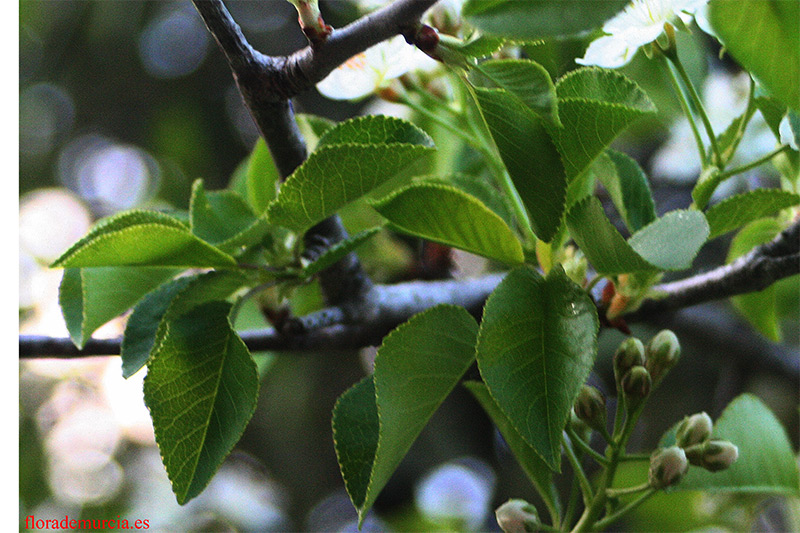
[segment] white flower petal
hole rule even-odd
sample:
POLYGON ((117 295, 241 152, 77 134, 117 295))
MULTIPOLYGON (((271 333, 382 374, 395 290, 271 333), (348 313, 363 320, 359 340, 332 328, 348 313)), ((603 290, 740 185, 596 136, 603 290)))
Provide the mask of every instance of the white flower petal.
POLYGON ((714 37, 719 38, 718 37, 711 26, 708 16, 709 12, 708 4, 703 4, 695 13, 695 20, 699 28, 704 32, 714 37))
POLYGON ((381 78, 368 63, 364 53, 355 56, 333 71, 323 80, 317 84, 318 91, 328 98, 340 100, 350 100, 362 98, 369 95, 375 91, 381 78))
POLYGON ((707 6, 709 0, 675 0, 675 11, 681 11, 692 14, 696 13, 698 10, 703 8, 707 6))
POLYGON ((376 67, 382 74, 385 79, 392 79, 400 76, 412 69, 416 67, 417 54, 415 53, 416 47, 407 44, 402 36, 398 35, 386 41, 367 50, 366 54, 370 63, 376 67))
POLYGON ((342 100, 351 100, 363 98, 375 92, 385 85, 387 81, 399 77, 412 69, 428 67, 429 58, 412 46, 407 44, 402 36, 396 36, 380 43, 355 56, 339 67, 317 85, 319 92, 328 98, 342 100))
POLYGON ((628 63, 635 54, 637 47, 631 47, 627 41, 614 36, 604 36, 592 42, 589 46, 583 58, 576 59, 576 62, 582 65, 594 65, 607 68, 618 68, 623 66, 628 63))
POLYGON ((637 48, 654 41, 664 30, 664 23, 656 23, 654 24, 639 26, 633 26, 621 33, 617 34, 617 37, 626 41, 629 46, 637 48))
POLYGON ((609 35, 593 42, 583 60, 577 60, 581 64, 592 64, 613 68, 624 65, 631 59, 638 48, 655 40, 663 32, 665 23, 677 23, 679 19, 686 23, 690 22, 694 12, 706 4, 707 0, 633 0, 626 8, 604 24, 603 31, 609 35), (608 54, 606 58, 599 58, 600 53, 608 54), (594 44, 602 40, 598 47, 594 44), (607 39, 617 39, 617 42, 607 39))

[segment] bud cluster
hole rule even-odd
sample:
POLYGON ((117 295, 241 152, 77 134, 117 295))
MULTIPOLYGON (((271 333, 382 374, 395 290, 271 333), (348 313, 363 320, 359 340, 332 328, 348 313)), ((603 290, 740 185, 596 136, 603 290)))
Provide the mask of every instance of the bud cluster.
POLYGON ((738 458, 738 449, 735 445, 728 441, 716 439, 711 439, 712 427, 712 421, 707 413, 703 412, 685 418, 679 425, 676 431, 676 444, 683 449, 690 464, 701 467, 712 472, 716 472, 729 468, 738 458))
POLYGON ((614 355, 613 366, 617 389, 625 403, 626 411, 631 412, 640 408, 651 392, 661 381, 666 374, 677 362, 680 355, 680 346, 676 336, 671 330, 663 330, 653 337, 645 348, 641 340, 631 337, 622 342, 614 355))
POLYGON ((677 484, 691 465, 698 466, 712 472, 717 472, 728 468, 738 459, 738 448, 727 440, 711 439, 712 427, 712 421, 707 413, 702 412, 684 418, 678 426, 676 432, 676 445, 663 449, 657 450, 651 457, 649 475, 649 483, 652 488, 661 489, 677 484))

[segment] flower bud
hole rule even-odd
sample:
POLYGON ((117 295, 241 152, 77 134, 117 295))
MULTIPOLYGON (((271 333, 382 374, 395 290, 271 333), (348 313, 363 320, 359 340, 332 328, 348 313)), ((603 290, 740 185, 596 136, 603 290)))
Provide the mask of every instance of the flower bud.
POLYGON ((570 416, 569 423, 570 427, 578 433, 581 437, 588 438, 591 430, 583 420, 578 417, 575 411, 575 408, 573 407, 570 412, 570 416))
POLYGON ((658 383, 668 371, 676 365, 680 356, 680 345, 676 335, 671 330, 662 330, 650 340, 646 349, 647 367, 654 382, 658 383))
POLYGON ((711 440, 698 445, 692 446, 686 449, 686 454, 688 459, 691 464, 701 467, 709 471, 715 472, 727 469, 738 459, 738 447, 728 441, 722 440, 711 440))
POLYGON ((707 441, 710 437, 712 429, 712 421, 707 413, 703 412, 687 417, 685 417, 676 430, 676 444, 683 449, 707 441))
POLYGON ((661 489, 676 485, 682 478, 688 470, 689 464, 686 454, 683 449, 673 446, 665 449, 657 450, 651 457, 648 478, 650 486, 656 489, 661 489))
POLYGON ((623 376, 634 366, 641 366, 645 364, 645 350, 641 340, 631 337, 621 343, 614 356, 613 363, 615 378, 619 386, 623 376))
POLYGON ((639 408, 649 395, 652 387, 652 382, 649 374, 645 367, 641 366, 634 366, 626 373, 621 382, 621 386, 626 408, 630 413, 639 408))
POLYGON ((574 411, 577 417, 584 422, 591 428, 597 431, 602 431, 606 426, 606 406, 605 399, 601 392, 595 388, 590 386, 584 385, 579 394, 574 405, 574 411))
POLYGON ((501 529, 506 533, 521 533, 538 531, 540 522, 536 508, 527 502, 521 499, 511 499, 499 507, 496 511, 496 520, 501 529))

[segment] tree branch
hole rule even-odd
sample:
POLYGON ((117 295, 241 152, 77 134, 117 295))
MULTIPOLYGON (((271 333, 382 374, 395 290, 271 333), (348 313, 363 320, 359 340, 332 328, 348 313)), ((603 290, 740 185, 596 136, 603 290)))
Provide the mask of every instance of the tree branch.
MULTIPOLYGON (((268 145, 281 176, 286 178, 306 159, 306 145, 295 123, 290 97, 311 87, 346 59, 391 36, 402 33, 411 41, 419 17, 437 0, 400 0, 340 30, 334 30, 327 39, 286 58, 265 56, 251 47, 221 0, 192 0, 226 57, 244 100, 268 145)), ((462 305, 477 317, 487 297, 502 279, 500 273, 463 281, 412 282, 394 285, 373 285, 353 253, 319 276, 330 307, 306 316, 289 320, 282 331, 272 329, 244 332, 241 336, 252 351, 328 350, 357 348, 378 344, 388 332, 417 313, 438 304, 462 305)), ((731 264, 682 280, 663 284, 653 288, 660 298, 647 301, 635 312, 624 317, 629 321, 640 321, 659 316, 668 311, 762 289, 783 278, 800 273, 800 222, 795 222, 771 242, 756 248, 731 264)), ((75 348, 69 339, 34 336, 19 336, 20 358, 119 355, 121 339, 99 340, 91 338, 82 351, 75 348)), ((312 228, 304 236, 307 252, 314 256, 348 235, 335 215, 312 228)))
MULTIPOLYGON (((194 5, 225 55, 244 101, 267 144, 280 175, 285 179, 307 158, 307 148, 295 120, 290 97, 311 88, 339 65, 354 55, 384 40, 400 33, 412 34, 421 16, 437 0, 399 0, 360 19, 340 30, 334 30, 331 34, 289 57, 274 57, 263 54, 253 49, 221 0, 193 0, 194 5)), ((373 285, 353 253, 320 274, 321 286, 328 305, 342 305, 363 299, 373 285)), ((337 242, 347 238, 347 233, 338 216, 334 215, 309 229, 304 237, 307 254, 315 256, 337 242)))
MULTIPOLYGON (((331 307, 288 321, 283 331, 271 329, 244 332, 241 337, 252 351, 334 350, 359 348, 379 344, 387 333, 417 313, 438 304, 461 305, 478 318, 485 300, 502 279, 503 274, 491 274, 476 279, 424 282, 420 281, 389 285, 376 285, 359 301, 331 307)), ((731 264, 678 281, 660 285, 655 288, 664 296, 660 299, 646 301, 639 310, 624 317, 630 322, 661 320, 666 312, 740 294, 761 290, 780 279, 800 273, 800 220, 785 230, 772 241, 756 248, 731 264)), ((83 350, 76 349, 69 339, 34 336, 19 336, 20 358, 59 357, 63 358, 119 354, 121 339, 90 339, 83 350)))
MULTIPOLYGON (((244 101, 267 144, 280 175, 285 179, 307 158, 307 149, 294 117, 290 97, 302 90, 312 87, 316 76, 323 76, 352 55, 371 45, 368 36, 382 40, 398 32, 388 33, 388 28, 398 28, 416 14, 417 18, 422 14, 425 2, 404 0, 381 10, 376 15, 359 20, 340 32, 335 32, 327 39, 298 53, 291 62, 288 58, 267 56, 253 49, 246 39, 221 0, 194 0, 194 5, 225 55, 244 101)), ((361 299, 373 285, 353 253, 320 274, 322 290, 329 304, 336 305, 361 299)), ((304 237, 307 252, 316 256, 326 248, 346 238, 347 233, 338 216, 334 215, 311 228, 304 237)))
POLYGON ((778 280, 800 273, 800 221, 796 221, 770 242, 755 248, 730 264, 722 266, 710 271, 680 280, 655 286, 652 291, 658 297, 644 302, 640 309, 625 317, 627 321, 634 321, 661 313, 690 306, 709 301, 762 290, 778 280))
POLYGON ((330 72, 353 56, 380 42, 399 34, 405 35, 408 42, 413 41, 415 28, 424 12, 435 4, 437 0, 397 0, 382 8, 373 12, 338 30, 334 30, 323 43, 313 47, 307 47, 288 58, 286 87, 290 88, 291 94, 297 94, 312 87, 327 76, 330 72))
MULTIPOLYGON (((251 351, 266 351, 329 350, 351 349, 380 344, 382 338, 395 327, 416 314, 438 304, 448 304, 462 306, 479 318, 484 301, 502 279, 503 274, 492 274, 480 278, 458 281, 411 282, 392 285, 375 285, 360 306, 332 307, 290 320, 281 332, 271 329, 244 332, 240 335, 251 351)), ((121 339, 90 339, 82 350, 75 347, 69 338, 57 338, 22 334, 19 339, 20 358, 69 358, 102 355, 116 355, 120 353, 121 339)))

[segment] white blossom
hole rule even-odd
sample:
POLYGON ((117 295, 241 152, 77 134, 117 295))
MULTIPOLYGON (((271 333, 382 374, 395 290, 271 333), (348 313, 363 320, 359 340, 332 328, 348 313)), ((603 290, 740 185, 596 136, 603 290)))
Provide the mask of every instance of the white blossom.
POLYGON ((415 68, 426 68, 433 61, 416 48, 406 43, 403 37, 399 35, 380 43, 354 56, 333 71, 323 80, 316 85, 319 92, 330 99, 343 100, 358 100, 370 95, 383 88, 392 80, 415 68))
POLYGON ((664 30, 665 24, 674 24, 678 22, 688 23, 697 9, 706 4, 708 0, 633 0, 625 9, 604 24, 603 30, 607 35, 597 39, 590 44, 583 58, 575 60, 581 65, 594 65, 609 68, 619 68, 628 63, 640 47, 654 41, 664 30))

